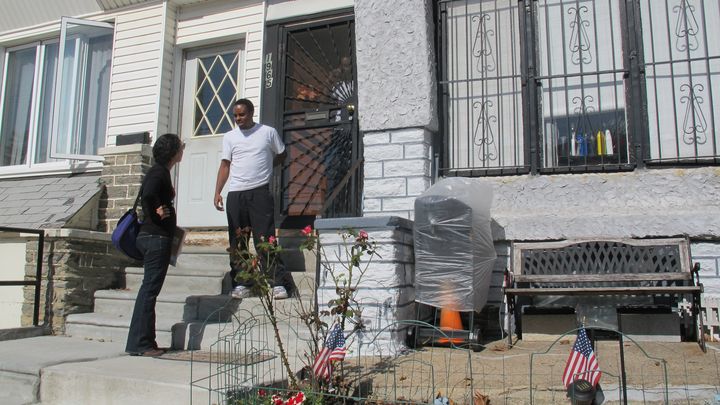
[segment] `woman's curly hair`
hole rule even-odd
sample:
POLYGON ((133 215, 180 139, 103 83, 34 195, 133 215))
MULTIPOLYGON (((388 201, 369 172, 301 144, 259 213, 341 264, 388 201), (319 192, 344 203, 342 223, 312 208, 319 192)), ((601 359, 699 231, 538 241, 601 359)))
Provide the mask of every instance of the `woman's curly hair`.
POLYGON ((156 163, 163 165, 167 165, 180 150, 184 146, 182 141, 176 134, 168 133, 159 137, 156 141, 153 147, 153 157, 156 163))

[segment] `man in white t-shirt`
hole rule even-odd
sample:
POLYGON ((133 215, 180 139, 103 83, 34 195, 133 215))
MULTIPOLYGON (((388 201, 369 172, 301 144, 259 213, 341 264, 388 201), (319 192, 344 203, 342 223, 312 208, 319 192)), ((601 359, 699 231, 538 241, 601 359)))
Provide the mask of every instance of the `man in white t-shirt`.
MULTIPOLYGON (((224 134, 221 161, 217 177, 214 201, 215 208, 221 211, 225 210, 221 192, 229 178, 226 211, 227 215, 230 249, 244 248, 245 239, 239 236, 237 231, 251 229, 254 242, 257 247, 261 237, 267 239, 275 236, 274 213, 274 202, 269 186, 274 164, 281 162, 286 157, 285 146, 274 128, 253 122, 254 106, 250 100, 240 99, 235 103, 233 112, 237 127, 224 134)), ((246 281, 236 280, 239 269, 231 262, 231 276, 233 284, 231 295, 236 298, 249 298, 251 284, 246 281)), ((283 284, 286 277, 284 265, 280 263, 274 271, 273 295, 277 299, 288 298, 287 288, 283 284)))

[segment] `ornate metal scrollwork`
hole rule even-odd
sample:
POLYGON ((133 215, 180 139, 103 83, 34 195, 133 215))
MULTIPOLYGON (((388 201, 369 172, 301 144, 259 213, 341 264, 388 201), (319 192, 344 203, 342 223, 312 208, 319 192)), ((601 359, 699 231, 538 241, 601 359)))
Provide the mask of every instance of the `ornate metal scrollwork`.
POLYGON ((581 97, 579 96, 573 97, 572 102, 576 106, 573 111, 577 114, 581 116, 587 116, 587 113, 595 111, 594 106, 588 104, 594 101, 593 95, 585 95, 581 97))
POLYGON ((702 106, 704 99, 698 94, 704 90, 704 86, 700 84, 691 85, 689 84, 684 84, 680 86, 680 91, 689 93, 680 97, 680 102, 686 105, 683 124, 683 141, 688 145, 696 144, 701 145, 707 142, 707 122, 702 110, 702 106))
POLYGON ((571 33, 570 37, 569 48, 572 55, 571 58, 572 63, 576 65, 584 64, 588 64, 592 62, 592 56, 590 52, 590 40, 586 28, 590 26, 590 21, 582 17, 581 14, 586 14, 589 9, 585 6, 581 6, 577 7, 572 7, 568 9, 568 14, 575 14, 569 25, 571 33))
POLYGON ((492 18, 488 13, 484 13, 480 16, 476 15, 472 17, 473 25, 477 24, 475 31, 475 34, 472 46, 472 55, 477 59, 476 66, 478 72, 483 73, 494 71, 496 68, 496 64, 490 39, 490 37, 495 36, 495 31, 491 29, 488 29, 487 22, 492 18))
POLYGON ((497 122, 497 117, 489 114, 489 108, 493 106, 493 102, 490 100, 478 101, 473 103, 473 111, 480 109, 473 133, 473 144, 478 147, 478 158, 483 162, 497 159, 497 147, 495 143, 495 138, 493 132, 492 123, 497 122))
POLYGON ((695 14, 695 6, 689 3, 692 0, 681 0, 680 4, 674 7, 673 10, 677 15, 676 25, 675 23, 676 46, 677 50, 683 52, 688 50, 692 51, 697 50, 699 46, 697 36, 699 30, 699 26, 695 14))

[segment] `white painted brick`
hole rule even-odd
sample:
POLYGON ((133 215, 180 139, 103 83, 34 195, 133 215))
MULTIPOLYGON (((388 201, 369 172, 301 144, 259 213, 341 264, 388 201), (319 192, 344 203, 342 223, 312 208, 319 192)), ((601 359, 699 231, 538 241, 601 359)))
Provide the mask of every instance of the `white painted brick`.
POLYGON ((390 143, 390 134, 386 132, 376 132, 374 133, 365 133, 363 136, 363 142, 365 146, 372 145, 382 144, 386 144, 390 143))
POLYGON ((701 268, 699 273, 701 277, 716 277, 720 275, 718 271, 718 264, 716 259, 701 259, 693 261, 700 264, 701 268))
POLYGON ((720 244, 716 243, 691 243, 691 253, 693 257, 698 256, 711 256, 720 257, 720 244))
POLYGON ((414 160, 386 161, 384 164, 384 169, 383 173, 384 177, 397 177, 402 176, 406 177, 411 176, 429 176, 430 162, 431 161, 422 159, 412 159, 414 160))
POLYGON ((364 187, 365 196, 369 198, 392 196, 405 196, 407 192, 406 181, 404 178, 395 178, 393 179, 385 179, 365 180, 364 187))
POLYGON ((418 144, 404 144, 404 158, 408 159, 413 158, 421 158, 430 159, 430 149, 429 145, 422 143, 418 144))
POLYGON ((378 217, 395 216, 408 219, 412 219, 410 214, 412 213, 408 210, 396 211, 384 210, 381 212, 368 212, 364 213, 364 216, 369 217, 378 217))
POLYGON ((397 261, 405 263, 410 261, 413 257, 412 250, 409 246, 389 244, 379 244, 376 248, 376 253, 381 257, 383 261, 397 261))
POLYGON ((383 161, 395 159, 402 159, 404 151, 402 145, 393 145, 380 145, 366 146, 363 153, 365 160, 369 162, 378 161, 383 161))
POLYGON ((363 167, 364 175, 364 179, 380 178, 384 177, 383 176, 383 162, 365 162, 363 167))
MULTIPOLYGON (((352 276, 352 280, 350 280, 350 285, 355 286, 357 280, 363 271, 361 288, 385 288, 398 287, 406 284, 404 278, 404 267, 399 264, 374 262, 371 266, 365 267, 361 262, 360 269, 353 267, 352 276)), ((324 288, 334 286, 332 274, 338 279, 343 278, 347 280, 350 273, 346 267, 337 263, 328 263, 323 266, 330 270, 326 271, 321 270, 321 279, 320 286, 324 288)))
POLYGON ((430 187, 431 183, 430 179, 427 177, 418 177, 416 178, 407 178, 407 192, 409 196, 417 196, 422 194, 426 190, 430 187))
POLYGON ((383 207, 384 211, 396 211, 405 209, 408 210, 414 210, 414 205, 415 197, 405 197, 401 198, 383 198, 383 207))
POLYGON ((382 209, 382 200, 378 198, 371 198, 369 199, 364 199, 363 202, 363 212, 377 211, 381 211, 382 209))
POLYGON ((391 143, 420 143, 428 141, 427 136, 427 131, 420 129, 402 129, 404 130, 391 131, 391 143))

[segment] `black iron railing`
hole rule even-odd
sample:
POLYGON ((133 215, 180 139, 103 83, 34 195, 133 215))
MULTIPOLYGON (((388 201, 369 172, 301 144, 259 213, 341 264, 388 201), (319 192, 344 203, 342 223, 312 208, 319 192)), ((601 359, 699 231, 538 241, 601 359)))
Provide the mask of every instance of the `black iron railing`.
POLYGON ((25 233, 34 234, 38 235, 37 242, 38 243, 36 261, 36 273, 34 281, 22 280, 14 280, 0 281, 0 287, 5 286, 34 286, 33 320, 33 326, 39 326, 40 299, 42 276, 43 246, 44 248, 44 230, 9 227, 0 227, 0 232, 25 233))

